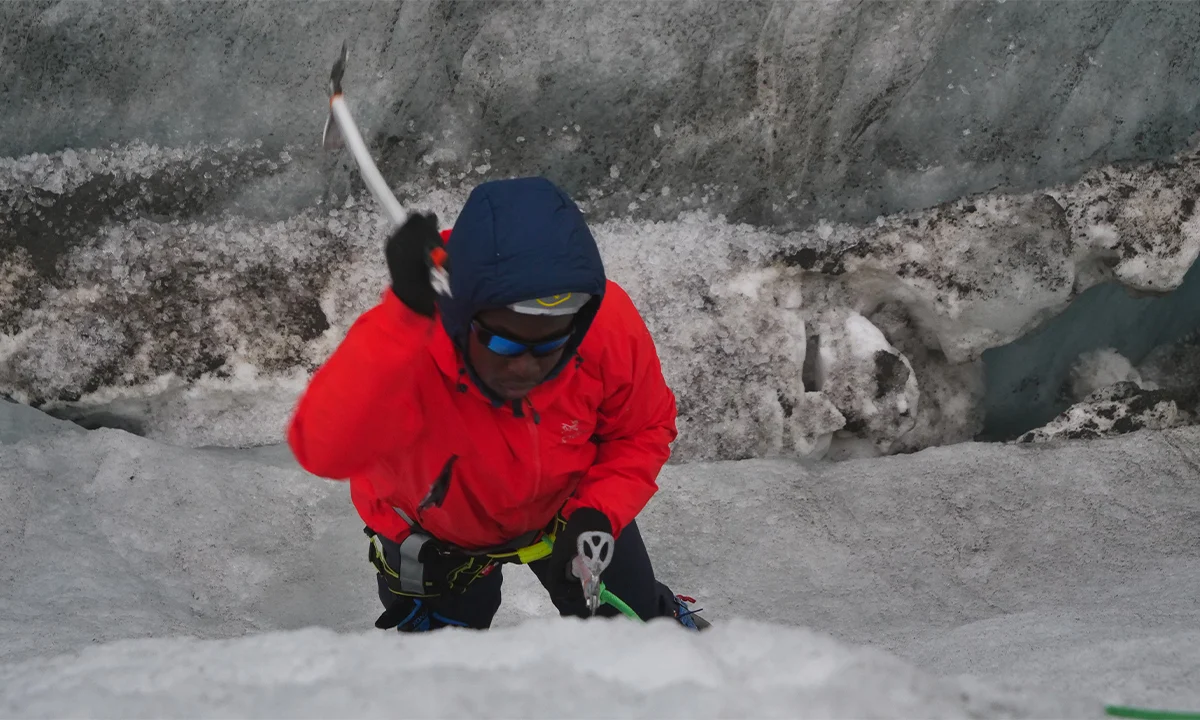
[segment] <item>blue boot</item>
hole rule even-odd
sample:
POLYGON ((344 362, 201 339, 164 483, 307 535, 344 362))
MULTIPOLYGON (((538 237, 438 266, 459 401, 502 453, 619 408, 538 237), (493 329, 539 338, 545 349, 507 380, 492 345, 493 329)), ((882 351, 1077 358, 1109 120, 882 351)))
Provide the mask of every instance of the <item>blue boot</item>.
POLYGON ((698 615, 699 609, 695 610, 690 609, 690 604, 697 601, 693 598, 681 595, 674 595, 675 608, 674 617, 683 625, 688 628, 699 631, 707 628, 712 625, 702 617, 698 615))

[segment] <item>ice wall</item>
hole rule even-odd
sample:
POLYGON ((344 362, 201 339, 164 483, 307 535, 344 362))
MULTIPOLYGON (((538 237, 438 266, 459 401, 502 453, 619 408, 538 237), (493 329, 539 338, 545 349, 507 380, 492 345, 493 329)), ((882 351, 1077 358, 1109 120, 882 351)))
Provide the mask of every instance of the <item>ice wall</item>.
POLYGON ((353 48, 345 85, 357 118, 403 202, 436 210, 449 225, 474 182, 513 174, 546 173, 579 198, 593 224, 609 273, 628 288, 648 319, 682 409, 676 458, 734 458, 777 454, 838 455, 903 451, 971 438, 984 426, 984 353, 1039 327, 1091 286, 1111 281, 1140 292, 1162 293, 1178 285, 1200 250, 1200 166, 1189 144, 1200 86, 1192 39, 1200 33, 1200 8, 1184 3, 687 3, 121 4, 24 2, 0 5, 0 58, 13 69, 0 93, 10 110, 0 117, 0 393, 91 424, 117 425, 175 443, 240 445, 277 442, 296 393, 356 315, 376 300, 384 282, 381 221, 346 159, 318 152, 329 67, 344 36, 353 48))
MULTIPOLYGON (((681 409, 679 459, 902 451, 968 439, 982 428, 983 352, 1023 337, 1092 285, 1115 280, 1146 293, 1178 286, 1200 251, 1200 221, 1192 212, 1200 179, 1200 155, 1188 152, 1166 162, 1134 168, 1101 168, 1074 183, 1028 194, 977 197, 862 225, 821 223, 811 230, 780 232, 692 212, 670 223, 615 219, 592 223, 609 275, 624 285, 645 314, 681 409)), ((229 144, 168 151, 138 145, 119 151, 73 151, 0 162, 0 183, 17 239, 0 281, 0 389, 16 399, 99 424, 117 424, 175 443, 240 445, 277 442, 305 375, 328 355, 358 313, 376 302, 385 285, 382 218, 365 197, 303 210, 284 220, 266 220, 220 192, 222 177, 250 177, 266 188, 289 170, 291 155, 229 144), (195 210, 173 216, 154 209, 172 202, 195 210), (58 231, 76 241, 66 248, 45 241, 58 231), (121 199, 110 204, 90 202, 96 197, 121 199)), ((464 194, 410 185, 399 188, 403 202, 437 211, 445 225, 453 224, 464 194)))
MULTIPOLYGON (((311 148, 323 121, 329 67, 344 38, 352 45, 346 89, 389 180, 456 183, 496 175, 546 173, 576 193, 595 195, 595 213, 664 219, 702 203, 738 222, 803 225, 821 218, 852 221, 919 208, 994 189, 1025 191, 1073 179, 1086 169, 1110 162, 1154 158, 1176 151, 1199 126, 1200 6, 1188 2, 1026 1, 908 2, 689 1, 298 3, 281 0, 171 4, 138 0, 119 3, 32 0, 1 3, 0 157, 143 141, 164 146, 261 140, 270 152, 291 144, 311 148)), ((305 169, 320 162, 306 155, 305 169)))

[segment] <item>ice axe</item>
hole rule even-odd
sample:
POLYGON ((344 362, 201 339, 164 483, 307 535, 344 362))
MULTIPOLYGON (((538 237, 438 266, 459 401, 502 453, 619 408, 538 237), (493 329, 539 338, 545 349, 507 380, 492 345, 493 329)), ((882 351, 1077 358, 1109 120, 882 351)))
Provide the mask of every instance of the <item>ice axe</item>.
POLYGON ((601 601, 602 585, 600 579, 601 575, 611 561, 614 542, 613 536, 609 533, 600 531, 584 532, 577 539, 577 553, 568 569, 569 579, 578 579, 581 583, 584 595, 588 603, 590 614, 594 616, 601 601))
POLYGON ((394 196, 372 159, 354 121, 344 97, 341 85, 348 57, 348 45, 343 41, 340 55, 333 65, 330 80, 330 114, 326 122, 322 139, 323 149, 332 150, 342 147, 343 143, 348 146, 367 186, 391 221, 393 229, 403 224, 407 218, 408 214, 394 196))
MULTIPOLYGON (((377 168, 360 134, 343 95, 342 84, 348 57, 348 47, 344 40, 338 60, 333 65, 330 78, 330 113, 325 124, 322 139, 323 148, 328 151, 348 146, 366 185, 379 204, 390 222, 389 232, 399 228, 408 219, 408 214, 395 197, 377 168)), ((450 297, 449 277, 441 262, 431 265, 431 282, 435 290, 445 296, 450 297)))

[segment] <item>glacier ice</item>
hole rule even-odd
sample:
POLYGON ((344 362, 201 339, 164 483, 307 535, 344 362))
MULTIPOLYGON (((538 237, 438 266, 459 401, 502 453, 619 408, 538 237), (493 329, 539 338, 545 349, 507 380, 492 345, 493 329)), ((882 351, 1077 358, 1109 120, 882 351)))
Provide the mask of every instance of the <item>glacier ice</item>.
POLYGON ((1056 439, 1092 439, 1114 434, 1123 434, 1143 429, 1156 430, 1195 424, 1200 404, 1195 390, 1183 393, 1174 393, 1146 388, 1133 380, 1122 380, 1107 385, 1087 395, 1044 425, 1024 434, 1019 438, 1019 442, 1043 442, 1056 439))
POLYGON ((1113 348, 1107 347, 1082 353, 1071 370, 1067 390, 1071 399, 1076 402, 1080 401, 1101 389, 1123 382, 1131 382, 1140 387, 1148 387, 1130 360, 1113 348))
POLYGON ((1177 347, 1186 355, 1187 339, 1194 335, 1200 322, 1200 262, 1185 273, 1182 283, 1172 292, 1138 293, 1109 280, 1080 294, 1064 311, 1013 342, 986 351, 983 356, 986 390, 981 403, 985 417, 981 438, 1010 439, 1047 423, 1075 400, 1070 389, 1071 372, 1085 355, 1108 347, 1123 356, 1141 373, 1141 365, 1154 357, 1172 357, 1177 347))
MULTIPOLYGON (((999 2, 753 3, 600 0, 584 3, 478 3, 445 13, 438 4, 296 4, 280 0, 239 0, 185 13, 152 4, 0 3, 0 52, 11 68, 0 96, 8 110, 0 120, 0 158, 144 141, 165 148, 226 141, 261 142, 272 153, 287 146, 313 147, 325 118, 328 69, 344 38, 352 41, 346 84, 349 100, 389 182, 452 186, 486 160, 494 176, 546 173, 584 197, 593 192, 597 216, 670 221, 682 211, 705 209, 735 222, 803 228, 820 220, 860 222, 988 192, 1024 192, 1073 180, 1090 167, 1167 156, 1200 128, 1196 110, 1200 71, 1194 57, 1199 25, 1189 3, 1140 4, 999 2)), ((311 155, 303 159, 307 172, 323 164, 311 155)))
POLYGON ((436 691, 421 695, 420 714, 720 714, 955 716, 1095 716, 1102 701, 1195 706, 1196 492, 1198 419, 1200 195, 1198 13, 1190 3, 760 3, 686 2, 304 4, 249 0, 188 8, 139 3, 1 3, 0 232, 0 394, 76 423, 0 400, 0 716, 261 714, 395 714, 396 693, 365 677, 382 660, 436 691), (475 181, 542 172, 572 191, 589 215, 609 270, 644 311, 679 401, 681 436, 641 522, 658 573, 700 601, 718 629, 699 637, 659 627, 559 621, 530 573, 505 569, 505 601, 492 634, 447 633, 414 654, 384 635, 360 632, 379 611, 347 487, 302 474, 279 441, 295 396, 353 319, 384 292, 383 223, 347 157, 319 152, 329 62, 343 36, 351 37, 350 102, 383 171, 407 205, 434 209, 448 227, 475 181), (1024 442, 978 444, 980 434, 1024 442))
POLYGON ((295 7, 254 0, 181 14, 139 5, 0 7, 0 56, 12 59, 9 112, 0 123, 0 393, 91 424, 117 423, 175 443, 256 444, 278 439, 297 377, 319 363, 350 319, 381 292, 381 226, 350 161, 317 148, 335 27, 353 37, 347 96, 383 171, 409 204, 434 207, 448 224, 474 181, 543 172, 571 190, 589 212, 609 267, 647 313, 684 411, 676 459, 798 454, 816 457, 845 451, 904 452, 979 436, 1012 438, 1064 410, 1059 388, 1077 354, 1100 345, 999 354, 1100 285, 1160 294, 1179 286, 1198 254, 1196 114, 1195 24, 1186 3, 1159 8, 987 2, 956 4, 639 3, 636 21, 624 3, 482 5, 447 15, 427 6, 295 7), (864 318, 882 333, 917 387, 901 395, 916 407, 904 422, 859 423, 869 397, 832 399, 811 384, 822 314, 844 311, 864 318), (191 402, 186 386, 225 387, 222 403, 191 402))
MULTIPOLYGON (((1140 291, 1162 293, 1182 281, 1200 249, 1200 236, 1179 190, 1200 173, 1198 155, 1186 152, 1172 163, 1096 170, 1075 184, 1026 195, 977 197, 859 225, 826 222, 807 230, 784 232, 732 223, 707 213, 689 213, 669 223, 614 219, 592 223, 610 276, 625 285, 646 316, 682 410, 675 458, 737 458, 779 454, 826 456, 835 440, 882 452, 903 452, 974 437, 983 426, 986 357, 1047 323, 1094 283, 1121 281, 1140 291), (882 405, 873 397, 888 380, 817 361, 832 352, 829 317, 856 317, 857 337, 875 336, 904 377, 882 405), (823 391, 814 371, 819 367, 843 389, 823 391)), ((8 188, 17 242, 1 266, 0 392, 71 418, 118 418, 153 437, 200 444, 260 444, 278 441, 302 377, 326 357, 355 316, 377 300, 387 281, 380 250, 385 224, 369 200, 321 204, 282 219, 250 213, 229 188, 197 182, 193 165, 223 167, 230 177, 275 178, 289 166, 284 158, 232 144, 173 153, 146 146, 55 154, 10 162, 8 188), (62 194, 48 198, 32 177, 53 167, 93 168, 91 176, 69 175, 62 194), (190 217, 155 217, 155 204, 187 195, 197 203, 190 217), (71 208, 90 199, 93 185, 124 201, 79 215, 71 208), (53 217, 76 231, 69 243, 46 244, 53 217), (189 383, 222 390, 225 401, 190 401, 189 383)), ((452 225, 464 191, 408 185, 397 188, 405 203, 437 211, 444 226, 452 225)), ((1016 374, 1033 364, 1016 362, 1007 371, 1016 374)))

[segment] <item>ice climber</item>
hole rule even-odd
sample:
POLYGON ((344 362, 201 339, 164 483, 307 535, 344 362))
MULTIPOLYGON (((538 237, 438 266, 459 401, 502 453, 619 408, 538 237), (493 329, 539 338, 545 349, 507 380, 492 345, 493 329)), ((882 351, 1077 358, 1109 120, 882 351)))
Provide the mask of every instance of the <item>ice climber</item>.
MULTIPOLYGON (((454 626, 488 628, 501 602, 502 564, 523 561, 545 534, 553 537, 553 552, 528 562, 561 615, 589 616, 581 584, 567 575, 580 533, 603 530, 616 537, 611 562, 602 578, 608 589, 644 619, 672 616, 688 627, 707 626, 682 598, 656 580, 635 519, 657 489, 656 479, 677 434, 675 397, 664 381, 654 341, 629 296, 606 276, 596 243, 578 207, 567 194, 543 177, 487 182, 473 189, 452 230, 438 232, 436 216, 415 214, 387 239, 385 252, 392 283, 379 304, 359 316, 333 354, 314 374, 289 424, 288 443, 301 465, 316 476, 349 480, 351 500, 365 523, 383 611, 375 625, 407 632, 454 626), (429 272, 434 263, 449 270, 449 296, 436 292, 429 272)), ((614 615, 614 608, 601 604, 598 615, 614 615)))

